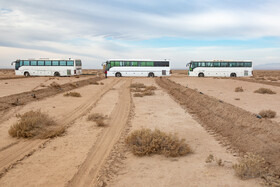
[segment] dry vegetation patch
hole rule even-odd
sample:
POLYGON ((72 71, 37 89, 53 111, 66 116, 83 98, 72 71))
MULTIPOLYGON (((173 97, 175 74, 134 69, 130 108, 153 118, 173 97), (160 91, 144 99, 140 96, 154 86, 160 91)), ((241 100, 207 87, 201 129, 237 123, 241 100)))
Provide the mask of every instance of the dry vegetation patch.
POLYGON ((236 87, 235 90, 235 92, 243 92, 244 91, 242 87, 236 87))
POLYGON ((105 121, 107 118, 108 117, 101 115, 103 114, 96 113, 92 113, 94 114, 90 114, 87 119, 89 121, 94 121, 98 127, 103 127, 108 125, 106 124, 105 121))
POLYGON ((180 139, 174 135, 170 134, 166 134, 166 133, 156 129, 156 130, 153 131, 149 129, 142 129, 140 130, 136 130, 131 133, 126 139, 126 143, 134 154, 138 156, 142 156, 154 154, 162 154, 166 156, 167 157, 171 156, 172 157, 183 156, 187 154, 192 152, 191 148, 186 144, 184 139, 180 139))
POLYGON ((277 93, 271 90, 272 89, 264 88, 259 88, 259 89, 254 91, 254 93, 267 94, 275 94, 277 93))
POLYGON ((263 110, 259 112, 259 115, 264 118, 274 118, 276 116, 276 112, 271 110, 263 110))
POLYGON ((253 153, 249 153, 239 160, 239 163, 235 164, 233 167, 237 176, 238 176, 242 179, 244 179, 255 178, 260 177, 267 173, 267 169, 265 160, 261 156, 252 154, 253 153))
POLYGON ((61 85, 56 82, 52 82, 50 85, 51 89, 52 88, 60 89, 61 87, 61 85))
POLYGON ((147 86, 141 83, 134 83, 129 87, 131 87, 131 91, 134 92, 137 92, 135 93, 134 93, 134 97, 138 97, 149 96, 156 94, 154 92, 154 90, 158 89, 154 86, 147 86))
POLYGON ((65 132, 65 127, 58 126, 53 119, 52 119, 46 114, 42 113, 38 110, 39 111, 30 111, 25 113, 21 115, 16 116, 20 119, 19 120, 16 124, 12 125, 10 129, 9 128, 9 133, 12 137, 23 138, 42 138, 40 139, 46 138, 50 138, 58 136, 65 132))
POLYGON ((81 97, 81 94, 77 92, 67 92, 69 93, 65 93, 64 96, 69 97, 69 96, 74 97, 81 97))

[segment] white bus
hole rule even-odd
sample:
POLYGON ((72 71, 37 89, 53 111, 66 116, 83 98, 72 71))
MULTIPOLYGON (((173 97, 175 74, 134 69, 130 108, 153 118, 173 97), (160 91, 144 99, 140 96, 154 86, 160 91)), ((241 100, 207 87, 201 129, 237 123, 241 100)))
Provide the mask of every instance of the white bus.
POLYGON ((206 76, 219 77, 235 77, 252 76, 253 72, 252 61, 219 61, 213 60, 215 61, 192 61, 186 65, 189 67, 188 75, 191 76, 195 76, 202 77, 206 76))
POLYGON ((73 59, 64 60, 50 59, 37 59, 39 60, 33 59, 31 59, 27 60, 17 60, 11 63, 15 63, 15 75, 34 76, 62 76, 81 75, 82 73, 82 64, 80 59, 73 60, 73 59))
POLYGON ((107 76, 114 76, 118 77, 127 76, 144 76, 148 77, 161 76, 169 76, 170 72, 169 61, 163 60, 162 61, 158 60, 109 60, 103 65, 105 65, 105 69, 107 72, 107 76))

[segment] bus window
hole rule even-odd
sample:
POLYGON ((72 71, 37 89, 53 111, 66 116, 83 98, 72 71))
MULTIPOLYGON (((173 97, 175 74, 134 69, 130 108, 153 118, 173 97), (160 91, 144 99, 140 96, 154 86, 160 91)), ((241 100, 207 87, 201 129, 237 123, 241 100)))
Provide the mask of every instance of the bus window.
POLYGON ((73 66, 74 65, 74 61, 67 61, 67 66, 73 66))
POLYGON ((198 65, 198 67, 205 67, 205 62, 199 62, 198 65))
POLYGON ((58 66, 59 65, 58 61, 52 61, 52 66, 58 66))
POLYGON ((115 66, 120 66, 120 62, 119 61, 115 61, 115 66))
POLYGON ((220 62, 215 62, 213 63, 214 67, 220 67, 220 62))
POLYGON ((31 61, 31 66, 37 66, 37 61, 33 61, 35 60, 31 61))
POLYGON ((238 64, 237 62, 237 67, 244 67, 244 63, 243 62, 239 62, 238 64))
POLYGON ((211 62, 206 62, 206 67, 213 67, 213 63, 211 62))
POLYGON ((51 66, 51 61, 45 61, 45 66, 51 66))
POLYGON ((60 61, 60 66, 66 66, 66 61, 60 61))
POLYGON ((229 67, 237 67, 237 63, 235 62, 229 62, 229 67))
POLYGON ((44 61, 38 61, 38 66, 44 66, 44 61))
POLYGON ((126 61, 122 62, 124 63, 124 66, 130 66, 130 63, 126 61))
POLYGON ((18 70, 20 66, 20 62, 18 61, 16 61, 15 68, 15 70, 18 70))
POLYGON ((154 62, 146 62, 147 66, 154 66, 154 62))
POLYGON ((20 64, 20 66, 23 66, 23 61, 21 59, 20 64))
POLYGON ((245 63, 245 67, 252 67, 252 63, 250 62, 245 62, 244 65, 245 63))
POLYGON ((81 60, 76 60, 76 62, 75 60, 76 66, 82 66, 81 60))
POLYGON ((140 62, 140 66, 146 66, 146 62, 140 62))
POLYGON ((221 62, 221 67, 227 67, 228 65, 228 63, 226 62, 221 62))
POLYGON ((131 62, 131 66, 138 66, 138 62, 131 62))
POLYGON ((24 66, 29 66, 29 61, 24 61, 24 66))

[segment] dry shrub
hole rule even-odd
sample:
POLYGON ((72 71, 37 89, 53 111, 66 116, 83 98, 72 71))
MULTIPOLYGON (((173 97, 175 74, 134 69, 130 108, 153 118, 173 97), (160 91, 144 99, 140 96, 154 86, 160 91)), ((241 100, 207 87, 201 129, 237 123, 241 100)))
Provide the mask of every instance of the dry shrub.
POLYGON ((150 96, 156 94, 151 90, 146 90, 142 92, 142 95, 145 96, 150 96))
POLYGON ((215 161, 216 162, 218 166, 224 166, 222 159, 215 157, 211 154, 206 158, 205 162, 207 163, 211 163, 215 161))
POLYGON ((46 87, 46 85, 45 85, 42 83, 41 82, 40 87, 46 87))
POLYGON ((58 89, 62 88, 61 87, 61 85, 55 82, 52 82, 50 85, 50 87, 58 89))
POLYGON ((254 91, 254 93, 267 94, 275 94, 277 93, 271 90, 272 89, 264 88, 259 88, 259 89, 254 91))
POLYGON ((57 124, 46 114, 41 113, 38 109, 38 111, 31 111, 27 112, 22 115, 18 115, 16 116, 20 119, 19 120, 16 124, 12 125, 10 129, 9 128, 9 133, 12 137, 23 138, 50 138, 58 136, 64 133, 66 128, 67 127, 61 126, 57 127, 57 124))
POLYGON ((142 92, 142 89, 140 88, 131 88, 131 92, 142 92))
POLYGON ((99 85, 99 83, 95 81, 96 82, 91 82, 88 84, 99 85))
POLYGON ((154 154, 162 154, 166 156, 167 157, 171 156, 172 157, 182 156, 192 152, 189 146, 184 142, 185 140, 183 139, 179 140, 175 135, 167 134, 157 129, 153 131, 149 129, 142 129, 140 130, 136 130, 129 135, 126 139, 126 143, 130 148, 134 154, 138 156, 142 156, 154 154))
POLYGON ((67 96, 76 97, 81 97, 81 94, 77 92, 67 92, 69 93, 65 93, 64 96, 69 97, 67 96))
POLYGON ((238 176, 242 179, 255 178, 260 177, 266 173, 267 171, 266 163, 265 162, 264 158, 260 157, 260 156, 249 153, 239 160, 239 163, 234 165, 233 167, 237 176, 238 176))
POLYGON ((100 82, 100 85, 104 85, 104 83, 102 82, 100 82))
POLYGON ((235 92, 243 92, 244 91, 242 87, 236 87, 235 90, 235 92))
POLYGON ((277 81, 277 79, 272 77, 268 77, 270 78, 267 78, 267 80, 273 81, 277 81))
POLYGON ((263 110, 259 112, 259 115, 264 118, 274 118, 276 116, 276 112, 271 110, 263 110))
POLYGON ((146 86, 142 83, 133 83, 133 85, 132 83, 130 87, 133 88, 146 88, 146 86))
POLYGON ((141 93, 134 93, 134 95, 132 96, 137 97, 143 97, 143 94, 141 93))
POLYGON ((152 91, 158 89, 154 86, 149 86, 145 88, 145 91, 151 90, 152 91))
POLYGON ((96 122, 96 123, 98 127, 103 127, 108 125, 103 121, 107 119, 107 117, 102 115, 103 114, 95 113, 94 114, 90 114, 87 119, 88 121, 92 121, 96 122))
POLYGON ((240 98, 235 98, 235 100, 240 100, 240 98))
POLYGON ((69 85, 75 88, 79 87, 78 86, 77 83, 69 83, 69 85))

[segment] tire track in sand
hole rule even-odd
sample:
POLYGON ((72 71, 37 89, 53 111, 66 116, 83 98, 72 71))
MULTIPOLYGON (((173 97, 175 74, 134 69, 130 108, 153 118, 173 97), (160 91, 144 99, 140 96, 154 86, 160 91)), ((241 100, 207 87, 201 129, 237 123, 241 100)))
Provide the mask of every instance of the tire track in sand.
MULTIPOLYGON (((37 139, 35 140, 24 140, 12 145, 0 151, 0 178, 7 172, 15 165, 20 161, 21 161, 26 157, 31 155, 38 149, 44 145, 49 139, 45 140, 37 139)), ((113 86, 117 84, 120 80, 116 79, 111 82, 107 84, 102 88, 88 100, 83 103, 73 111, 55 121, 62 126, 66 126, 78 118, 84 115, 90 110, 91 110, 101 98, 104 94, 108 92, 113 86)))
POLYGON ((92 186, 96 185, 98 173, 106 161, 106 159, 109 155, 114 145, 120 137, 129 117, 131 106, 131 102, 130 89, 129 87, 131 83, 131 79, 127 79, 126 82, 120 89, 119 99, 117 104, 113 110, 110 118, 109 127, 105 128, 104 130, 90 150, 86 159, 80 167, 78 171, 68 183, 68 186, 72 187, 73 186, 92 186))

